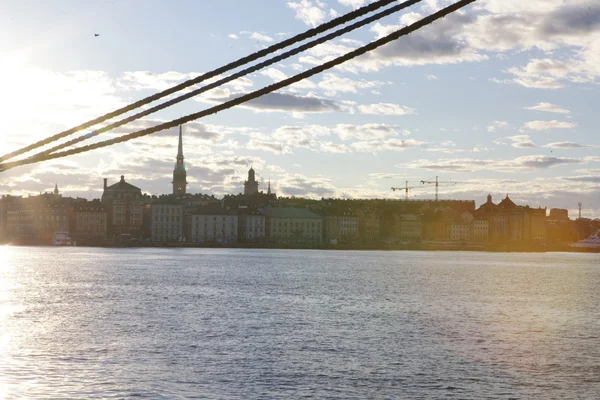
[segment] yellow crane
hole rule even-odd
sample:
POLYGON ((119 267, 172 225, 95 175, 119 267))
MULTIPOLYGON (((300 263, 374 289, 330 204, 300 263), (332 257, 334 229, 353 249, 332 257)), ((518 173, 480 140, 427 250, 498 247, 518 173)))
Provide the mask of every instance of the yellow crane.
POLYGON ((419 186, 413 187, 409 187, 409 182, 407 181, 405 182, 405 186, 404 188, 394 187, 390 188, 395 192, 395 191, 404 190, 405 192, 405 201, 408 201, 409 197, 409 190, 419 188, 419 186))
MULTIPOLYGON (((439 181, 439 176, 435 176, 435 181, 427 180, 423 180, 421 181, 421 185, 435 185, 435 201, 437 202, 439 199, 439 186, 451 185, 462 184, 466 184, 467 182, 449 181, 439 181)), ((468 182, 469 183, 475 183, 473 182, 468 182)))

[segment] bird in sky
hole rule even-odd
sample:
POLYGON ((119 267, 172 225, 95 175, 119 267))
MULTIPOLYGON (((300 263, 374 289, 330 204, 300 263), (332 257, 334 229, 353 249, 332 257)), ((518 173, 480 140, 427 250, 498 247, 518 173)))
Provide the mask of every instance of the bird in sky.
POLYGON ((95 37, 99 37, 99 34, 97 33, 94 34, 95 37))

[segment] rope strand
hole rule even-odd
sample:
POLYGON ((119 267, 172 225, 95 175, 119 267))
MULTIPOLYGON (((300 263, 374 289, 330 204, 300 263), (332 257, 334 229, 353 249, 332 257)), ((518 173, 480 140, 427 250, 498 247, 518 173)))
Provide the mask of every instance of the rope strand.
POLYGON ((160 104, 136 114, 118 121, 89 133, 80 136, 69 141, 36 154, 30 157, 37 157, 58 151, 99 135, 106 132, 169 107, 230 82, 301 53, 320 44, 324 43, 404 9, 422 1, 423 0, 410 0, 390 8, 315 40, 248 68, 212 83, 160 104))
POLYGON ((5 161, 73 134, 140 107, 186 88, 244 65, 301 41, 305 40, 343 24, 351 21, 359 17, 395 2, 397 0, 379 0, 335 19, 290 38, 235 61, 192 79, 179 84, 163 91, 147 97, 131 104, 79 125, 75 127, 57 134, 7 154, 0 157, 0 162, 5 161))
POLYGON ((288 86, 332 68, 359 56, 365 54, 434 22, 478 0, 461 0, 435 13, 430 15, 407 27, 398 30, 384 37, 352 51, 342 56, 289 78, 211 108, 165 123, 120 137, 73 149, 36 158, 27 159, 4 164, 0 164, 0 172, 22 165, 55 159, 86 152, 124 142, 174 127, 204 117, 208 116, 244 103, 288 86))

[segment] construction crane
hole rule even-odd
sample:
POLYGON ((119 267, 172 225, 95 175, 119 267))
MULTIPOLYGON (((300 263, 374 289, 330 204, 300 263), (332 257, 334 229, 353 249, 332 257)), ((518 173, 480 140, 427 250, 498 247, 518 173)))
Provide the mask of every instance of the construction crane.
POLYGON ((405 192, 405 201, 408 201, 409 197, 409 190, 411 190, 420 187, 409 187, 409 182, 407 181, 405 182, 405 186, 404 188, 392 187, 392 191, 404 190, 405 192))
MULTIPOLYGON (((449 181, 439 181, 439 176, 435 176, 435 181, 423 180, 421 181, 421 185, 435 185, 435 201, 437 202, 439 199, 439 186, 442 185, 448 185, 463 184, 467 183, 467 182, 449 181)), ((475 183, 473 182, 469 182, 470 183, 475 183)))

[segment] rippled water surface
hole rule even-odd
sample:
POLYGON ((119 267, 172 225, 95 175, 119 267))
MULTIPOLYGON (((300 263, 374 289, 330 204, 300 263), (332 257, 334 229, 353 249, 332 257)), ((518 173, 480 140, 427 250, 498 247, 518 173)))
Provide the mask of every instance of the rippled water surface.
POLYGON ((591 254, 522 254, 391 252, 329 252, 313 251, 113 249, 0 247, 0 399, 89 398, 205 398, 209 399, 298 398, 383 399, 600 398, 600 256, 591 254))

